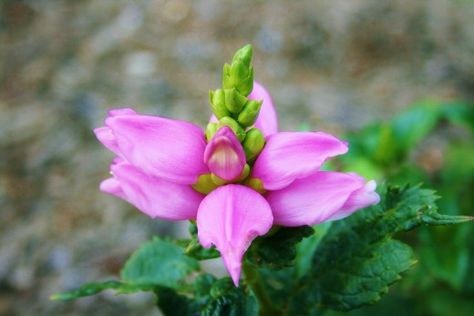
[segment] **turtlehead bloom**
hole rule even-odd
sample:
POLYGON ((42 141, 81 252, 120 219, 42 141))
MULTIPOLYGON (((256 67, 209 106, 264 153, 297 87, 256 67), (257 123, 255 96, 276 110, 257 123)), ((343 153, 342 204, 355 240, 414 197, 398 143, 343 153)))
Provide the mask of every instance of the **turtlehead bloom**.
MULTIPOLYGON (((213 116, 205 133, 200 127, 191 123, 156 116, 142 115, 129 108, 111 110, 105 120, 105 125, 94 130, 99 141, 117 156, 110 167, 111 177, 100 184, 100 190, 125 200, 150 217, 176 221, 181 220, 196 220, 199 240, 204 247, 215 246, 221 254, 225 265, 236 286, 239 281, 243 256, 254 239, 265 234, 275 225, 292 227, 306 225, 313 225, 327 221, 342 219, 359 209, 379 202, 379 197, 375 191, 376 184, 352 173, 321 171, 323 163, 333 157, 348 152, 348 144, 331 135, 321 132, 278 132, 277 116, 269 93, 257 81, 249 85, 248 79, 249 73, 245 73, 246 78, 241 90, 247 92, 237 96, 227 88, 236 80, 223 84, 227 91, 211 93, 211 102, 220 120, 213 116)), ((224 80, 231 80, 233 65, 223 69, 230 74, 224 80)))

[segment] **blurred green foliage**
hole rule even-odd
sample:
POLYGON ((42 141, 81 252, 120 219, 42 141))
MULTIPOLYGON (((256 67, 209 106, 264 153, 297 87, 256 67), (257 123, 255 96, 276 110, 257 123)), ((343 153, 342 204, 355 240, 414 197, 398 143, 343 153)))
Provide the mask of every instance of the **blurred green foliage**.
MULTIPOLYGON (((435 189, 440 197, 437 203, 441 213, 454 215, 467 214, 473 216, 474 204, 474 108, 472 104, 459 101, 444 102, 432 100, 426 100, 416 104, 390 121, 374 124, 348 137, 351 148, 348 154, 334 161, 333 167, 337 166, 346 171, 354 171, 367 177, 390 183, 422 183, 426 186, 435 189)), ((461 225, 421 228, 414 233, 402 238, 413 247, 419 263, 406 276, 381 302, 373 306, 353 311, 348 314, 359 315, 378 315, 382 313, 388 315, 474 315, 474 225, 461 225)))

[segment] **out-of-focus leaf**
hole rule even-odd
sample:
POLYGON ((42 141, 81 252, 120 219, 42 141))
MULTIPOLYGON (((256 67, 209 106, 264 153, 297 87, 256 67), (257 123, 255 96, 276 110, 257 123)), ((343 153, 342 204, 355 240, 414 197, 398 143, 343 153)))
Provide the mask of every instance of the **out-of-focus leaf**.
POLYGON ((296 245, 304 238, 312 235, 315 231, 309 226, 302 226, 300 227, 281 227, 273 234, 255 239, 246 254, 246 258, 251 262, 261 266, 266 266, 277 269, 293 265, 296 254, 296 245))
POLYGON ((426 100, 412 106, 406 111, 394 118, 391 122, 391 129, 393 132, 394 137, 396 141, 396 145, 402 154, 406 154, 409 150, 413 149, 416 145, 432 131, 437 124, 441 114, 439 102, 431 100, 426 100))
POLYGON ((469 316, 474 314, 474 310, 473 297, 465 296, 461 295, 457 292, 444 288, 434 289, 427 293, 426 292, 426 297, 423 297, 423 305, 426 309, 424 315, 443 316, 448 315, 469 316))
POLYGON ((474 134, 474 105, 467 102, 461 101, 453 101, 447 102, 442 103, 441 112, 443 117, 452 123, 462 125, 468 127, 474 134))
POLYGON ((373 153, 373 159, 378 163, 383 165, 387 165, 394 161, 398 159, 399 151, 400 147, 398 141, 396 137, 397 136, 392 125, 387 123, 382 123, 379 130, 376 149, 373 153))
POLYGON ((313 255, 311 269, 301 277, 290 299, 290 311, 305 310, 310 313, 311 308, 323 306, 338 310, 350 310, 379 300, 383 294, 387 292, 388 286, 400 278, 400 273, 404 272, 415 262, 410 248, 401 242, 393 240, 392 236, 398 232, 410 230, 422 224, 431 225, 439 225, 459 223, 471 220, 473 218, 462 216, 450 216, 438 214, 435 202, 437 198, 433 191, 422 189, 418 186, 407 186, 402 188, 398 187, 388 187, 382 195, 383 199, 380 204, 358 212, 344 220, 333 223, 330 230, 326 233, 313 255))
POLYGON ((194 259, 185 255, 182 248, 172 243, 155 237, 153 240, 142 245, 127 261, 121 272, 121 277, 123 281, 131 284, 148 285, 163 286, 173 288, 177 288, 189 274, 199 269, 199 263, 194 259))
POLYGON ((349 157, 344 157, 343 162, 344 160, 344 166, 342 167, 342 171, 347 172, 353 172, 358 174, 368 179, 373 179, 379 181, 384 178, 383 171, 379 166, 375 164, 367 158, 363 156, 353 155, 349 157))
POLYGON ((461 290, 468 271, 469 263, 469 253, 468 242, 469 234, 471 230, 469 226, 445 226, 427 230, 422 230, 419 232, 420 242, 422 246, 419 253, 425 265, 430 273, 438 279, 449 283, 451 287, 457 290, 461 290))

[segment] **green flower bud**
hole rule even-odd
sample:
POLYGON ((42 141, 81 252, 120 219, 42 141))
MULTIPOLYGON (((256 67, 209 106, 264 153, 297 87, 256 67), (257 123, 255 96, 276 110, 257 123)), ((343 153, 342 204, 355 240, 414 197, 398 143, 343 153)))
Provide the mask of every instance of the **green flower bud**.
POLYGON ((260 179, 256 178, 249 178, 245 183, 245 185, 249 187, 262 194, 266 194, 266 190, 264 188, 263 183, 260 179))
POLYGON ((247 164, 246 163, 243 169, 241 174, 237 180, 237 182, 239 182, 243 181, 249 176, 250 172, 250 166, 247 164))
POLYGON ((212 123, 208 123, 205 134, 206 134, 206 138, 209 142, 211 140, 214 135, 217 131, 219 127, 219 125, 220 124, 211 122, 212 123))
POLYGON ((213 183, 217 186, 220 186, 225 184, 228 183, 227 181, 221 178, 214 174, 211 174, 211 179, 213 183))
POLYGON ((249 95, 253 88, 253 68, 250 64, 252 56, 252 45, 247 45, 242 48, 238 50, 234 56, 231 64, 225 64, 223 70, 223 89, 229 89, 234 88, 238 90, 239 92, 245 96, 249 95))
POLYGON ((200 193, 207 194, 214 190, 214 189, 218 187, 212 180, 212 175, 210 174, 203 174, 199 176, 197 183, 196 183, 192 185, 193 189, 200 193))
POLYGON ((224 90, 225 98, 225 105, 227 109, 228 110, 232 113, 235 114, 239 114, 242 110, 247 101, 247 98, 241 94, 234 88, 230 89, 226 89, 224 90))
POLYGON ((211 107, 213 112, 218 119, 222 119, 221 118, 226 116, 230 116, 230 112, 228 110, 225 105, 225 94, 223 90, 222 89, 218 89, 214 91, 211 90, 209 93, 211 107))
POLYGON ((242 126, 246 127, 250 126, 254 124, 258 116, 263 101, 249 100, 246 104, 243 109, 240 113, 238 117, 238 121, 242 126))
POLYGON ((247 161, 251 161, 257 157, 259 155, 265 144, 265 140, 263 135, 261 131, 257 128, 253 128, 248 131, 247 132, 246 138, 244 140, 242 145, 246 155, 247 161))
POLYGON ((227 126, 232 129, 235 134, 241 143, 243 141, 246 135, 245 131, 239 123, 230 117, 227 116, 222 118, 219 122, 218 127, 219 128, 223 126, 227 126))

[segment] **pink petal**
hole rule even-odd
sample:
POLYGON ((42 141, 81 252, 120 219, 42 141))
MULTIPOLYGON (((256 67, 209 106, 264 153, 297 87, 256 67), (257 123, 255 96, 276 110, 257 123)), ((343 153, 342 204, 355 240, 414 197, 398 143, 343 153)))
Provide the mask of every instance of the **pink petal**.
POLYGON ((110 150, 114 153, 119 156, 121 155, 120 150, 116 141, 115 136, 112 132, 112 130, 108 127, 104 126, 104 127, 95 128, 93 131, 95 134, 97 138, 106 148, 110 150))
MULTIPOLYGON (((275 133, 278 131, 278 123, 277 114, 272 101, 270 94, 266 91, 264 87, 257 82, 254 82, 253 89, 251 93, 248 97, 249 99, 258 100, 264 100, 260 110, 259 115, 254 125, 263 133, 265 137, 266 137, 275 133)), ((217 118, 213 114, 208 122, 213 123, 218 122, 217 118)))
POLYGON ((246 156, 241 144, 232 130, 229 127, 225 126, 220 128, 207 145, 204 154, 204 161, 208 166, 210 171, 222 179, 230 181, 238 178, 241 174, 246 162, 246 156))
POLYGON ((278 129, 278 123, 277 114, 270 95, 264 87, 257 82, 254 82, 253 89, 251 93, 248 97, 249 99, 258 100, 264 100, 258 117, 254 125, 263 133, 265 137, 277 133, 278 129))
POLYGON ((281 190, 269 192, 266 197, 273 211, 275 225, 292 226, 313 225, 326 221, 339 219, 348 216, 358 209, 366 207, 370 205, 378 203, 379 199, 378 195, 374 192, 375 188, 375 182, 370 180, 367 184, 365 179, 355 174, 321 171, 306 178, 297 180, 281 190))
POLYGON ((346 153, 348 149, 347 144, 328 134, 320 132, 282 132, 270 136, 264 148, 255 162, 253 170, 252 177, 258 178, 263 181, 264 188, 268 190, 277 190, 283 188, 292 182, 297 179, 306 177, 318 171, 324 162, 328 159, 337 155, 346 153))
POLYGON ((196 192, 188 185, 177 184, 148 175, 132 165, 126 162, 115 162, 111 167, 113 177, 103 181, 100 186, 101 191, 114 195, 127 201, 152 218, 156 217, 167 220, 180 220, 195 219, 198 207, 204 196, 196 192))
POLYGON ((217 123, 219 121, 215 115, 211 115, 210 120, 209 118, 209 123, 217 123))
MULTIPOLYGON (((106 126, 100 127, 93 130, 98 140, 107 148, 116 154, 116 155, 121 156, 120 150, 116 141, 115 136, 110 128, 106 126)), ((137 113, 133 109, 129 108, 120 108, 116 109, 111 109, 108 113, 108 117, 115 117, 123 115, 134 115, 137 113)))
POLYGON ((197 215, 198 237, 200 242, 204 247, 209 248, 213 243, 220 252, 223 258, 224 263, 236 286, 238 286, 243 255, 255 238, 268 232, 272 226, 273 219, 270 207, 265 199, 255 191, 245 186, 229 184, 218 188, 205 197, 200 206, 197 215))
POLYGON ((101 191, 115 196, 125 200, 127 199, 125 194, 122 189, 118 180, 118 179, 112 177, 102 181, 100 185, 100 189, 101 191))
POLYGON ((109 116, 106 120, 106 124, 115 138, 115 144, 105 131, 99 129, 98 134, 107 140, 102 142, 110 149, 118 147, 119 153, 115 152, 137 167, 149 174, 167 180, 183 184, 191 184, 196 182, 199 175, 207 172, 207 168, 202 159, 206 145, 203 131, 196 125, 186 122, 168 119, 156 116, 132 114, 109 116))

